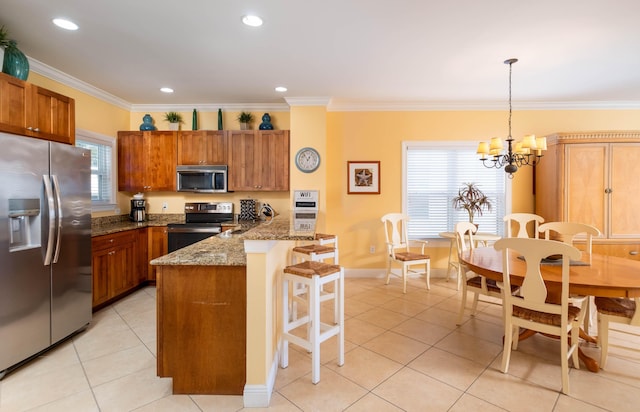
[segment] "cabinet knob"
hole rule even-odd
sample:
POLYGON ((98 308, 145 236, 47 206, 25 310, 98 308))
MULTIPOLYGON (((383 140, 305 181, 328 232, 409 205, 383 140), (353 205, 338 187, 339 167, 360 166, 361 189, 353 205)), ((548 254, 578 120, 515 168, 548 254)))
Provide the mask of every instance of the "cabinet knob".
POLYGON ((39 132, 39 128, 35 127, 37 128, 33 129, 35 132, 39 132))
POLYGON ((31 130, 29 131, 33 130, 33 128, 29 126, 28 128, 27 126, 27 130, 31 130))
POLYGON ((606 188, 605 191, 605 193, 609 194, 612 193, 612 189, 610 188, 606 188))
POLYGON ((112 255, 116 254, 115 253, 115 251, 111 251, 107 254, 112 255))
POLYGON ((638 251, 633 250, 635 251, 630 251, 629 254, 633 256, 638 255, 638 251))
POLYGON ((114 242, 114 239, 109 239, 109 242, 112 243, 114 242))

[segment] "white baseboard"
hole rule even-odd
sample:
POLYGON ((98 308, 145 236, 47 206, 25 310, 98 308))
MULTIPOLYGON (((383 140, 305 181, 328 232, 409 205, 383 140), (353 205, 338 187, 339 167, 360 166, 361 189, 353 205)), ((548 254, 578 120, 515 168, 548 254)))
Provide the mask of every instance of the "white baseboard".
POLYGON ((278 367, 278 362, 280 350, 279 346, 270 368, 267 383, 263 385, 245 385, 243 393, 243 403, 245 408, 265 408, 269 407, 271 397, 275 384, 278 367))

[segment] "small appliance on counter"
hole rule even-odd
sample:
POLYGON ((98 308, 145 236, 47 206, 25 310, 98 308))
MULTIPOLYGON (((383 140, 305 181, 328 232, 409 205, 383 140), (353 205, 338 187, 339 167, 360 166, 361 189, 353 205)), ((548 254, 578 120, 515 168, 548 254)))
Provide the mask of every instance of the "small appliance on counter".
POLYGON ((145 221, 146 215, 146 200, 142 197, 145 196, 141 193, 136 193, 131 201, 130 219, 135 222, 141 222, 145 221))
POLYGON ((256 200, 254 199, 240 199, 240 212, 238 220, 245 221, 256 221, 257 217, 257 212, 256 214, 257 209, 256 200))
POLYGON ((261 207, 260 208, 259 215, 260 215, 262 219, 269 220, 273 219, 277 214, 277 213, 273 208, 272 206, 267 203, 263 203, 261 207))

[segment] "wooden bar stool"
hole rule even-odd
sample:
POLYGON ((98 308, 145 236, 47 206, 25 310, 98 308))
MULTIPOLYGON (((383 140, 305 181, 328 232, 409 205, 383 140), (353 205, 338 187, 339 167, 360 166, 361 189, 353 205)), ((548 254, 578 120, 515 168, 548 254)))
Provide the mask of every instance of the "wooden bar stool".
POLYGON ((337 336, 338 344, 338 365, 342 366, 344 362, 344 271, 342 267, 321 262, 309 261, 285 267, 282 281, 283 291, 283 315, 282 351, 280 355, 280 367, 285 369, 288 365, 288 346, 290 342, 299 346, 310 352, 312 356, 312 383, 317 384, 320 379, 320 344, 333 336, 337 336), (303 316, 294 318, 289 315, 289 284, 303 283, 308 291, 308 300, 307 313, 303 316), (338 315, 333 324, 323 323, 320 318, 320 297, 322 285, 333 282, 334 309, 338 315), (308 326, 306 338, 290 333, 295 329, 304 325, 308 326))
MULTIPOLYGON (((302 261, 311 261, 324 262, 328 259, 332 259, 334 265, 338 265, 338 239, 337 235, 316 233, 315 236, 315 243, 302 246, 297 246, 292 249, 292 264, 294 265, 302 261)), ((306 293, 306 287, 304 284, 294 283, 292 290, 291 314, 295 320, 297 313, 297 306, 300 302, 304 303, 305 299, 303 297, 306 293)), ((334 299, 333 293, 325 291, 322 287, 320 297, 321 302, 328 300, 334 299)), ((334 320, 337 320, 338 315, 336 310, 334 314, 334 320)))

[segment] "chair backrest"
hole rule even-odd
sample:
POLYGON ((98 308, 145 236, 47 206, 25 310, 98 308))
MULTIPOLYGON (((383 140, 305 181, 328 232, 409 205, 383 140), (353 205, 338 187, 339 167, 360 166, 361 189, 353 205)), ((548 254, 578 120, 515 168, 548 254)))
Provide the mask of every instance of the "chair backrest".
POLYGON ((507 237, 528 238, 530 237, 527 230, 527 226, 529 222, 533 222, 534 226, 533 235, 534 239, 539 237, 539 224, 544 223, 544 217, 530 213, 513 213, 511 214, 505 215, 503 219, 505 223, 507 237), (518 222, 518 231, 516 235, 512 237, 512 222, 518 222))
POLYGON ((523 256, 526 266, 525 277, 517 297, 505 292, 503 296, 506 313, 511 313, 513 305, 541 312, 556 314, 562 314, 562 325, 566 327, 568 320, 569 284, 570 259, 579 259, 581 254, 578 249, 570 245, 555 241, 539 239, 519 238, 504 238, 497 241, 494 245, 495 250, 503 251, 503 276, 504 290, 511 290, 510 273, 511 273, 509 251, 513 251, 523 256), (561 303, 547 303, 547 289, 540 270, 541 260, 552 255, 562 255, 562 280, 561 303))
POLYGON ((600 236, 600 231, 595 227, 587 224, 574 222, 547 222, 539 226, 539 231, 544 234, 544 238, 548 240, 552 239, 552 232, 555 232, 557 239, 567 244, 572 245, 576 236, 580 234, 586 234, 586 240, 585 253, 592 253, 592 240, 594 236, 600 236))
POLYGON ((407 223, 410 219, 407 215, 400 213, 389 213, 384 215, 381 219, 384 225, 386 242, 390 254, 393 250, 403 248, 408 250, 407 223))
POLYGON ((457 248, 459 256, 463 252, 464 252, 470 249, 472 250, 475 246, 473 239, 473 234, 477 231, 477 227, 473 223, 467 222, 458 222, 455 226, 455 231, 457 248))

